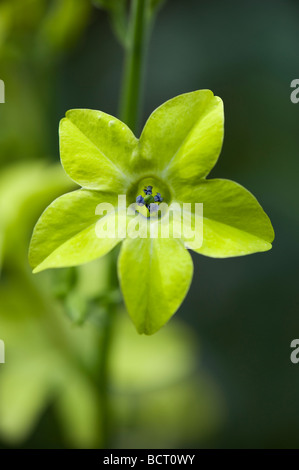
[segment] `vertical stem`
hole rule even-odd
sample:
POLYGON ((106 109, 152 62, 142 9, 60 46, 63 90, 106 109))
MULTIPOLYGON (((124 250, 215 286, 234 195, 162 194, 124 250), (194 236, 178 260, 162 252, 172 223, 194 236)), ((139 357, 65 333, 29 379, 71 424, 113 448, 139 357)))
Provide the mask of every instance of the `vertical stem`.
POLYGON ((133 132, 136 132, 138 123, 140 103, 141 88, 144 64, 145 56, 145 48, 147 40, 147 8, 148 0, 132 0, 130 24, 129 29, 129 39, 126 54, 124 79, 120 111, 120 118, 130 127, 133 132))
MULTIPOLYGON (((112 418, 110 395, 110 384, 109 369, 110 365, 109 361, 111 349, 113 345, 113 333, 117 308, 117 304, 111 302, 106 308, 106 313, 102 333, 100 340, 99 364, 98 369, 100 406, 101 408, 101 447, 108 450, 111 446, 112 428, 111 424, 112 418)), ((116 248, 111 254, 111 260, 109 276, 109 283, 111 291, 118 287, 118 282, 116 268, 116 262, 119 250, 116 248)))
POLYGON ((111 405, 109 396, 110 392, 109 381, 109 359, 112 343, 114 320, 116 313, 116 306, 112 305, 107 312, 105 320, 104 333, 101 344, 101 357, 99 369, 100 385, 101 424, 101 443, 103 449, 110 449, 111 437, 112 434, 111 429, 111 405))

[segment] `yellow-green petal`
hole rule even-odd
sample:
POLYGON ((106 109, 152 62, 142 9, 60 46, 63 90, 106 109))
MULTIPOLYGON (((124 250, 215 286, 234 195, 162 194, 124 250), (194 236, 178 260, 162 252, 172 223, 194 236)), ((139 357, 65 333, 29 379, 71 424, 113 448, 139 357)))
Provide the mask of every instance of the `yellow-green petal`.
POLYGON ((35 226, 32 237, 29 252, 29 260, 34 272, 38 272, 50 268, 73 266, 79 265, 93 260, 106 254, 121 240, 117 238, 106 238, 98 239, 96 232, 96 224, 100 217, 96 212, 96 207, 103 202, 110 203, 113 205, 117 205, 117 196, 106 193, 82 189, 64 195, 55 200, 43 213, 35 226))
MULTIPOLYGON (((271 249, 271 244, 274 238, 274 232, 270 220, 256 199, 250 192, 240 185, 230 180, 218 179, 213 179, 209 180, 201 180, 199 184, 193 188, 187 186, 183 187, 176 193, 179 200, 184 202, 203 203, 203 242, 202 247, 194 250, 204 255, 221 258, 251 254, 257 252, 262 252, 271 249)), ((187 246, 193 247, 187 243, 187 246)))
POLYGON ((149 118, 140 137, 140 156, 135 162, 136 167, 140 167, 144 171, 155 171, 162 177, 168 180, 170 184, 174 183, 174 188, 186 181, 191 183, 207 175, 216 163, 222 146, 224 117, 223 112, 223 104, 220 98, 214 96, 210 90, 201 90, 180 95, 168 101, 155 110, 149 118))
POLYGON ((84 109, 75 109, 67 112, 65 118, 60 121, 60 154, 62 164, 67 174, 76 182, 84 188, 109 191, 124 195, 130 182, 129 162, 138 145, 137 139, 126 125, 114 117, 99 111, 84 109))
POLYGON ((168 239, 154 238, 139 238, 135 239, 127 238, 122 246, 118 262, 118 272, 125 303, 130 316, 138 332, 149 335, 154 333, 158 330, 167 322, 180 306, 186 295, 192 279, 193 271, 193 265, 191 257, 181 241, 173 238, 168 239))

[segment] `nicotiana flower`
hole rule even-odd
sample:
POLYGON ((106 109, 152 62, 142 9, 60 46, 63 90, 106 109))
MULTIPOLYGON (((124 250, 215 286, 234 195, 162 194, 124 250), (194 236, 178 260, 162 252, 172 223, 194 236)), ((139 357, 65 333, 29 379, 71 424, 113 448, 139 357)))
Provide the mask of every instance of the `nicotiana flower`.
POLYGON ((83 188, 67 194, 55 200, 44 212, 35 226, 30 247, 30 262, 36 273, 48 268, 73 266, 88 262, 106 254, 122 241, 118 264, 118 275, 127 309, 139 333, 152 334, 165 324, 179 307, 189 289, 193 272, 193 264, 188 249, 188 240, 175 238, 97 238, 95 227, 99 219, 95 209, 103 201, 117 206, 119 194, 126 195, 127 205, 136 202, 141 211, 152 203, 203 203, 203 244, 195 251, 206 256, 222 258, 249 254, 269 250, 275 234, 269 219, 253 195, 237 183, 223 179, 205 179, 217 161, 222 146, 224 117, 222 100, 208 90, 201 90, 178 96, 168 101, 154 111, 146 123, 140 138, 136 138, 128 127, 116 118, 99 111, 79 109, 69 110, 60 125, 60 147, 62 164, 66 173, 83 188))

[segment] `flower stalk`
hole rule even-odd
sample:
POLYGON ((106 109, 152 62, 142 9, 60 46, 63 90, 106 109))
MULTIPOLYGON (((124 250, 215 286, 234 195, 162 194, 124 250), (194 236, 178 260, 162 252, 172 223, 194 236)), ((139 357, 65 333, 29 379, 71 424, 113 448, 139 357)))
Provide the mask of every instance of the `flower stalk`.
MULTIPOLYGON (((112 429, 111 425, 112 421, 112 407, 110 397, 111 392, 109 366, 110 353, 113 345, 113 337, 117 308, 117 302, 110 302, 106 309, 106 313, 102 327, 102 333, 100 337, 99 359, 97 372, 98 376, 99 397, 99 401, 101 412, 101 430, 100 443, 102 448, 107 449, 111 447, 112 433, 112 429)), ((116 264, 118 248, 111 253, 111 256, 109 278, 111 292, 118 287, 118 282, 116 270, 116 264)))
POLYGON ((127 124, 134 133, 137 130, 140 107, 143 75, 149 22, 148 17, 148 0, 134 0, 132 1, 128 43, 126 47, 125 69, 124 73, 120 112, 120 119, 127 124))

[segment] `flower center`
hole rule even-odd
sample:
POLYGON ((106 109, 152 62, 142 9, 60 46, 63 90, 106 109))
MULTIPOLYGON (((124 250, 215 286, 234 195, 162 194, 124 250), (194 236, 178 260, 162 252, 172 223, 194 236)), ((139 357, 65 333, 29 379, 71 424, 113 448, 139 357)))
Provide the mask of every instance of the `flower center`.
POLYGON ((157 212, 158 208, 158 203, 162 202, 163 198, 159 192, 154 196, 153 195, 153 187, 149 184, 147 187, 143 189, 144 197, 142 195, 138 195, 136 199, 136 201, 139 206, 143 206, 145 205, 149 212, 157 212))
POLYGON ((159 205, 162 201, 170 205, 171 199, 171 194, 169 188, 160 178, 149 176, 141 179, 132 185, 127 194, 127 200, 131 203, 136 202, 138 206, 138 212, 139 212, 146 217, 149 217, 151 213, 157 213, 159 205))

